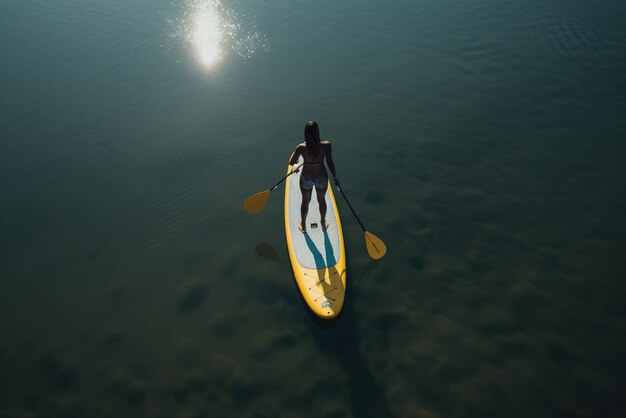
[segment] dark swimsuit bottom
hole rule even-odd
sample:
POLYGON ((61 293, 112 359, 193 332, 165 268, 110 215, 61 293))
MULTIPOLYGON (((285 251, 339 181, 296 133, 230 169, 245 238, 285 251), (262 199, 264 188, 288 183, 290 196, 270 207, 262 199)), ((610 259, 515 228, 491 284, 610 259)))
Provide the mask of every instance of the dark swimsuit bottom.
MULTIPOLYGON (((315 186, 316 189, 322 190, 326 188, 328 183, 328 179, 326 175, 322 177, 315 179, 310 179, 301 174, 301 185, 304 189, 309 190, 315 186)), ((323 161, 318 161, 316 162, 304 162, 304 164, 323 164, 323 161)))
POLYGON ((303 175, 301 175, 301 181, 300 183, 303 189, 309 190, 313 188, 315 186, 316 189, 318 189, 322 190, 326 188, 328 184, 328 180, 327 176, 315 179, 309 179, 307 178, 303 175))

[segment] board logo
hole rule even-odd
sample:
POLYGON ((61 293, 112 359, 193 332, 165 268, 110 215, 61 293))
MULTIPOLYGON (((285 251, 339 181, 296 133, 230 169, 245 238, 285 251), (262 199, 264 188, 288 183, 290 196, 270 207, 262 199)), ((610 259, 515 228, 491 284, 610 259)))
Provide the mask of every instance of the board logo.
POLYGON ((332 305, 330 301, 327 300, 322 303, 322 307, 331 307, 332 305))

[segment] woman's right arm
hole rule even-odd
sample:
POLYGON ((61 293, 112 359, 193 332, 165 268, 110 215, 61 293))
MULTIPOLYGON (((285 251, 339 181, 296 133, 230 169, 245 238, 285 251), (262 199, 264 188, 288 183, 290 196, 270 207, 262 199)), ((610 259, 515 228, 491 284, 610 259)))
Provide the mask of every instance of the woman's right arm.
POLYGON ((301 145, 298 145, 293 152, 289 162, 289 165, 293 165, 292 166, 296 164, 301 154, 301 145))

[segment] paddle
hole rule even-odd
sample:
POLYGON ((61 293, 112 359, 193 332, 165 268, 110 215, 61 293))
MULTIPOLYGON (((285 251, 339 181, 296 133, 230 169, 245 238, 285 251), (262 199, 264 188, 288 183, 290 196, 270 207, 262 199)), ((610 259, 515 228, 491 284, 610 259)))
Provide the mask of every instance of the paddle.
POLYGON ((288 174, 279 181, 271 188, 255 194, 251 196, 244 201, 244 208, 251 214, 257 214, 262 211, 266 204, 271 192, 272 191, 285 180, 285 179, 299 170, 302 165, 302 163, 297 166, 288 174))
POLYGON ((384 242, 379 238, 373 234, 366 230, 344 193, 340 186, 336 184, 336 188, 339 190, 355 217, 364 232, 366 247, 369 255, 372 259, 377 260, 381 259, 386 253, 386 246, 384 242))

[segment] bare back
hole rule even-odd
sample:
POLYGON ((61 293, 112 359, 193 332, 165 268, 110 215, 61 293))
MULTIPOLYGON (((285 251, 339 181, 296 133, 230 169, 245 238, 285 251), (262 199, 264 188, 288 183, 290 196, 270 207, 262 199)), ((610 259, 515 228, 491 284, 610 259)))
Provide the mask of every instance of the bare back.
POLYGON ((334 178, 336 176, 334 163, 332 159, 332 148, 329 141, 320 141, 320 154, 316 157, 311 154, 307 148, 305 143, 302 143, 297 146, 290 162, 292 165, 296 163, 300 155, 304 158, 304 164, 302 168, 302 175, 310 179, 316 179, 328 176, 324 164, 325 160, 334 178))

